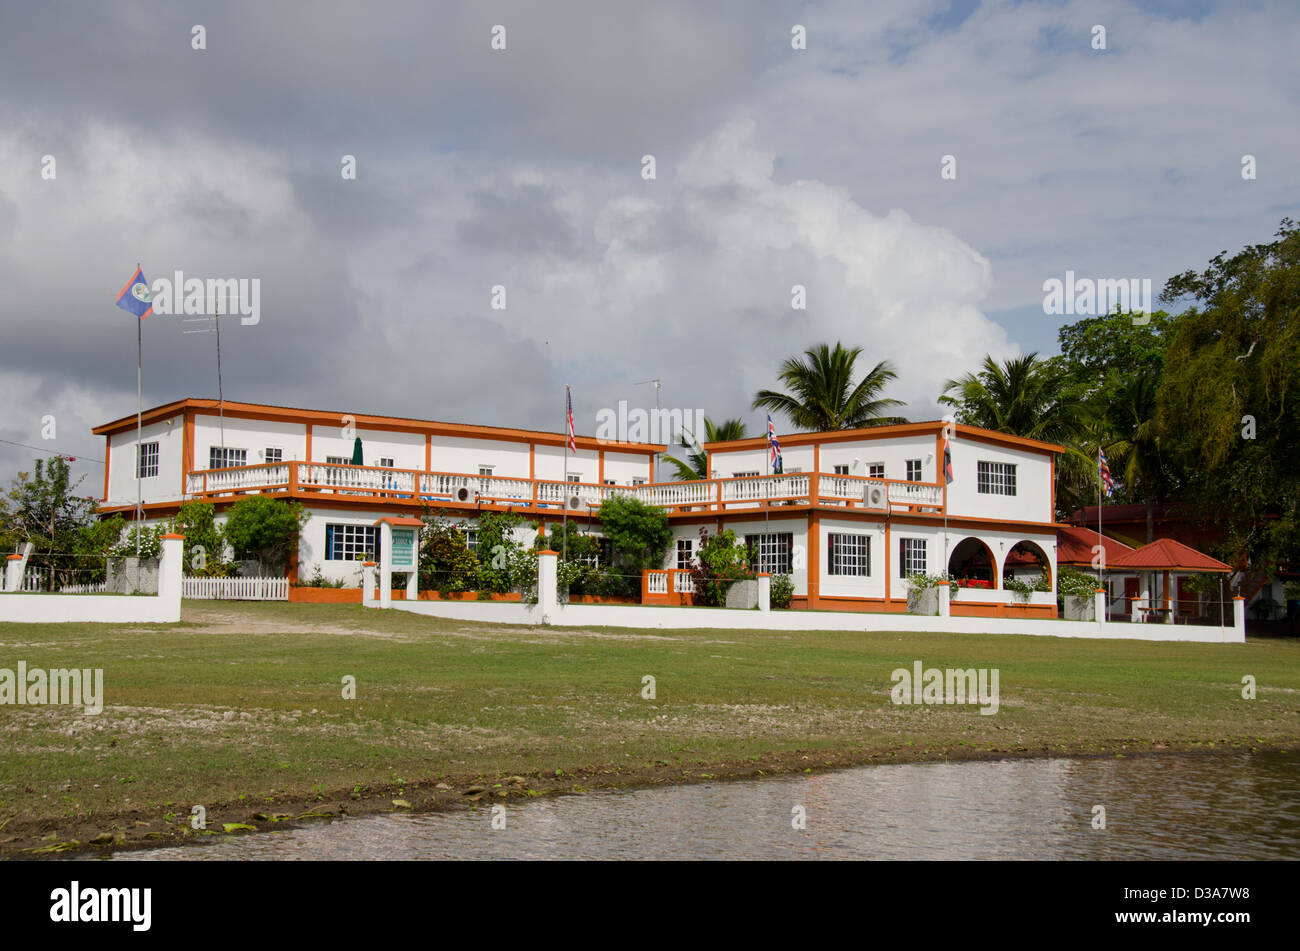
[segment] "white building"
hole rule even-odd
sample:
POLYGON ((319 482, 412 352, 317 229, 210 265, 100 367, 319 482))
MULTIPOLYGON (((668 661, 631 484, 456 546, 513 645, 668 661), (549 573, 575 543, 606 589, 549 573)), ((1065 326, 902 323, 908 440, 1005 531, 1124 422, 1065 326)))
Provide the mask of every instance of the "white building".
MULTIPOLYGON (((760 570, 792 576, 796 607, 904 611, 907 575, 948 573, 952 578, 983 579, 988 589, 964 587, 953 595, 953 613, 1055 616, 1055 594, 1040 591, 1024 601, 1005 590, 1004 577, 1055 579, 1054 465, 1058 446, 937 420, 829 433, 782 435, 784 473, 768 476, 766 437, 705 445, 710 479, 687 482, 654 482, 655 456, 666 446, 576 438, 577 453, 566 453, 564 434, 226 402, 188 399, 150 409, 142 417, 141 491, 146 520, 167 518, 187 499, 212 501, 220 511, 243 494, 266 493, 303 502, 311 514, 293 570, 304 581, 318 569, 327 578, 355 581, 357 553, 375 550, 375 521, 383 514, 418 515, 423 504, 446 508, 472 524, 479 510, 516 511, 545 528, 564 516, 584 518, 599 533, 599 504, 613 493, 631 494, 666 509, 676 537, 664 569, 684 569, 695 554, 700 531, 732 530, 750 542, 760 570), (948 426, 954 481, 946 485, 942 472, 944 426, 948 426), (351 465, 356 438, 360 438, 364 465, 351 465)), ((106 438, 103 513, 133 517, 136 504, 136 417, 132 414, 94 429, 106 438)))

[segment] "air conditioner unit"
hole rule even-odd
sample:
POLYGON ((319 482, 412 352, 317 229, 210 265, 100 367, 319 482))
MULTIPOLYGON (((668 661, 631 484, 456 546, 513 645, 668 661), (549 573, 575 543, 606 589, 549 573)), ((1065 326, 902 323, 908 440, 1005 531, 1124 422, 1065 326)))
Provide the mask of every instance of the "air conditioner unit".
POLYGON ((885 486, 875 485, 869 485, 864 489, 862 500, 863 506, 870 509, 881 510, 886 510, 888 507, 888 501, 887 490, 885 486))
POLYGON ((567 507, 570 509, 578 509, 582 507, 582 499, 577 495, 573 495, 569 497, 567 507))
POLYGON ((454 491, 453 497, 456 502, 464 503, 473 502, 477 494, 474 490, 467 486, 461 486, 454 491))

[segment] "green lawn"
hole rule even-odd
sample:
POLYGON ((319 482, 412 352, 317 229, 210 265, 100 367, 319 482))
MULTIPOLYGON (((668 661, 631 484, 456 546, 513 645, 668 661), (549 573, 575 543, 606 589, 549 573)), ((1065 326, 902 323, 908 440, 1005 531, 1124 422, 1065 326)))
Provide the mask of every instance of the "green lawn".
POLYGON ((515 773, 541 791, 622 782, 660 782, 798 768, 947 756, 1136 752, 1157 749, 1287 748, 1300 741, 1300 642, 1256 639, 1242 646, 938 634, 710 631, 565 630, 473 624, 351 606, 185 602, 184 622, 170 627, 0 624, 0 668, 104 668, 105 709, 98 717, 67 707, 0 706, 0 851, 84 836, 88 829, 184 831, 191 803, 244 819, 254 804, 373 800, 390 809, 392 797, 432 806, 476 780, 488 786, 515 773), (998 668, 1001 710, 983 717, 976 706, 899 706, 890 702, 891 671, 920 659, 927 667, 998 668), (1258 698, 1242 699, 1242 676, 1257 678, 1258 698), (657 699, 642 699, 642 677, 655 677, 657 699), (342 698, 344 676, 356 677, 356 700, 342 698), (433 794, 440 779, 453 790, 433 794))

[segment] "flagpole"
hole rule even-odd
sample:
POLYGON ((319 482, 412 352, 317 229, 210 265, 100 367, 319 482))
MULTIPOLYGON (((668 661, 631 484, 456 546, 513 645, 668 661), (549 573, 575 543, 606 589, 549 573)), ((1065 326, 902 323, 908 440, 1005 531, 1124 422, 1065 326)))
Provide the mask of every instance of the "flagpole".
POLYGON ((569 452, 569 421, 570 387, 566 384, 566 399, 564 433, 564 440, 562 448, 564 459, 564 485, 561 492, 562 512, 562 560, 567 562, 567 512, 568 508, 567 485, 567 464, 569 452))
POLYGON ((1102 494, 1103 484, 1101 464, 1101 454, 1102 450, 1099 443, 1098 467, 1098 544, 1101 548, 1100 557, 1098 564, 1098 588, 1102 587, 1102 576, 1105 558, 1104 539, 1102 535, 1102 494))
MULTIPOLYGON (((142 326, 143 318, 137 315, 136 323, 137 329, 137 442, 136 446, 137 490, 137 503, 135 520, 136 591, 140 590, 140 537, 142 528, 141 523, 143 515, 142 498, 142 326)), ((140 263, 137 261, 137 273, 140 269, 140 263)))

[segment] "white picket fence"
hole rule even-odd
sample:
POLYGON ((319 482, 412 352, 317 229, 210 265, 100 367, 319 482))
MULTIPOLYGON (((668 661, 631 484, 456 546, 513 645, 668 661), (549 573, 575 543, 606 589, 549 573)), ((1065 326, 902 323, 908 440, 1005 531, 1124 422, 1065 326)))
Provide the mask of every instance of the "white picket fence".
POLYGON ((96 594, 105 593, 107 589, 106 581, 98 583, 75 585, 65 585, 59 589, 59 593, 64 594, 96 594))
POLYGON ((249 577, 207 578, 185 577, 182 582, 182 597, 188 599, 288 601, 289 596, 289 579, 284 577, 249 577))

